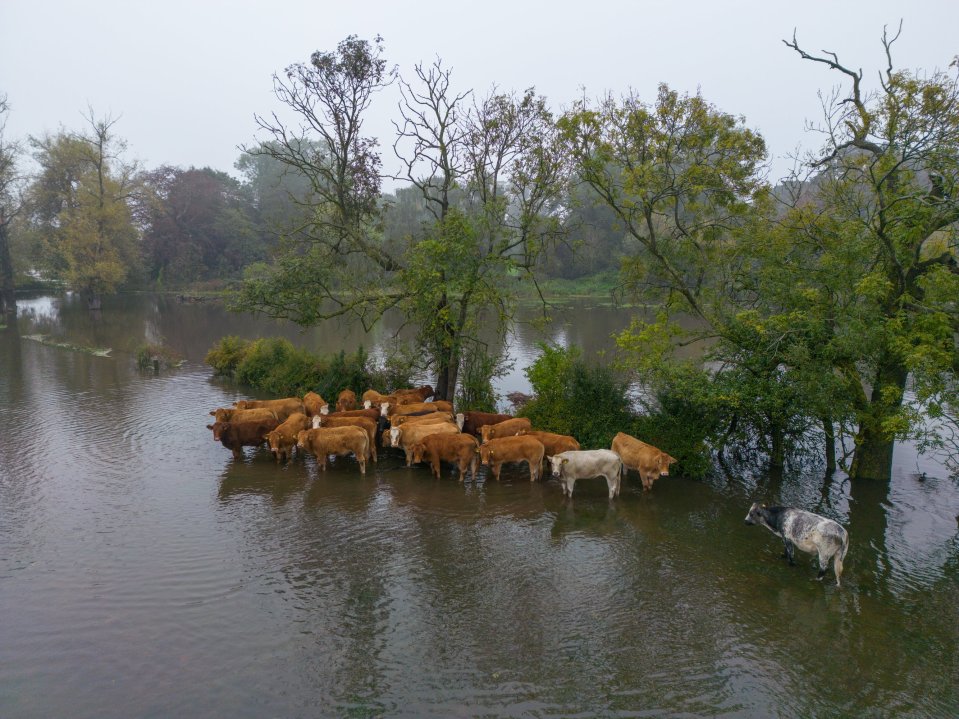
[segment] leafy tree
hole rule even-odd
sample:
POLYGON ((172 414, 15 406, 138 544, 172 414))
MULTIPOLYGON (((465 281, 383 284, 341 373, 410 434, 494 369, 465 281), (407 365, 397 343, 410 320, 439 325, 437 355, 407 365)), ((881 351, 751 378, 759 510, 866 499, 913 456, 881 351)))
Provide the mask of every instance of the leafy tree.
POLYGON ((617 340, 628 356, 627 363, 656 395, 680 395, 685 387, 698 393, 705 405, 724 407, 719 413, 728 422, 726 438, 755 435, 775 466, 784 463, 788 439, 805 433, 811 402, 821 394, 811 391, 783 366, 791 347, 789 331, 781 341, 784 326, 766 325, 761 299, 752 288, 758 257, 743 250, 758 236, 766 237, 770 208, 764 175, 765 147, 762 137, 744 126, 742 120, 717 110, 699 96, 683 96, 662 84, 655 103, 648 106, 633 94, 620 101, 608 96, 595 108, 584 102, 562 118, 561 125, 580 177, 615 214, 631 244, 622 272, 627 287, 641 298, 663 308, 655 321, 637 320, 617 340), (671 358, 676 341, 705 343, 707 361, 714 369, 711 382, 702 385, 699 373, 671 358), (681 331, 676 317, 692 315, 695 328, 681 331), (706 387, 714 396, 703 396, 706 387))
POLYGON ((395 72, 388 69, 377 37, 376 46, 350 36, 333 52, 315 52, 309 64, 289 67, 284 79, 274 78, 277 96, 300 115, 308 132, 295 133, 275 118, 259 122, 272 138, 259 149, 311 179, 311 219, 300 235, 287 237, 274 265, 249 276, 235 306, 308 325, 333 316, 353 315, 368 328, 388 309, 398 308, 418 330, 419 341, 437 371, 437 396, 453 399, 465 342, 475 342, 480 310, 488 309, 501 328, 510 320, 512 289, 518 276, 528 276, 559 228, 556 203, 563 180, 552 120, 543 100, 530 90, 521 95, 497 94, 469 104, 470 93, 452 94, 448 73, 439 62, 428 68, 416 67, 416 85, 404 83, 396 150, 422 203, 408 218, 403 237, 383 235, 385 211, 379 197, 381 161, 373 139, 362 136, 363 117, 375 93, 394 80, 395 72), (418 213, 426 222, 410 221, 418 213))
POLYGON ((833 53, 810 55, 794 39, 786 44, 804 58, 842 74, 848 84, 825 104, 822 150, 808 162, 816 181, 805 185, 783 222, 795 248, 796 270, 778 287, 790 290, 778 301, 787 306, 812 306, 820 319, 820 356, 831 363, 843 384, 842 400, 852 409, 854 452, 849 474, 854 478, 889 478, 895 438, 922 435, 932 429, 922 421, 923 405, 952 384, 959 361, 955 339, 959 321, 955 300, 959 293, 959 266, 956 255, 959 213, 959 87, 956 72, 936 71, 927 75, 892 68, 892 46, 899 35, 882 37, 887 66, 874 92, 863 88, 863 72, 850 69, 833 53), (915 383, 917 401, 906 400, 904 391, 910 375, 915 383))
POLYGON ((134 224, 130 204, 135 191, 134 166, 122 162, 121 157, 126 145, 113 134, 114 118, 96 119, 91 111, 87 118, 90 128, 85 134, 62 131, 56 135, 30 139, 41 172, 30 187, 31 223, 44 244, 43 256, 47 269, 84 297, 91 308, 99 307, 100 296, 114 292, 138 267, 137 229, 134 224))
POLYGON ((21 151, 20 145, 9 140, 5 133, 7 114, 10 110, 6 95, 0 95, 0 317, 16 314, 16 301, 14 287, 14 270, 10 247, 10 229, 14 220, 22 209, 21 188, 21 177, 18 172, 17 161, 21 151))
POLYGON ((265 259, 266 248, 253 220, 253 208, 238 182, 227 174, 209 169, 162 167, 143 176, 143 182, 147 190, 142 214, 144 223, 143 252, 149 277, 156 282, 184 283, 215 278, 236 277, 247 263, 265 259))

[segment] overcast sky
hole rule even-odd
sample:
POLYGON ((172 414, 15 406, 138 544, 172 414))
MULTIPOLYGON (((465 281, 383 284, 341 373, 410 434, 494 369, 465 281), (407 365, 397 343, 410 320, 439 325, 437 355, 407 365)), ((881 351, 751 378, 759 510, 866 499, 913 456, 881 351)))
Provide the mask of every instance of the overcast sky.
MULTIPOLYGON (((254 116, 277 110, 271 77, 289 64, 307 60, 312 50, 331 50, 350 33, 368 39, 382 34, 388 61, 409 77, 415 63, 440 59, 452 69, 455 89, 487 92, 493 84, 504 90, 535 86, 559 112, 579 96, 634 90, 653 101, 658 82, 692 94, 699 88, 706 99, 723 110, 741 116, 766 137, 777 177, 789 166, 784 158, 798 146, 815 147, 816 139, 804 131, 805 122, 821 115, 818 95, 843 79, 823 66, 804 61, 781 43, 796 30, 801 46, 811 51, 834 50, 846 65, 863 68, 870 87, 886 62, 880 42, 884 24, 894 29, 903 19, 903 35, 893 48, 896 66, 921 69, 945 68, 959 52, 959 0, 735 0, 538 2, 491 0, 477 3, 325 0, 0 0, 0 88, 13 107, 6 132, 11 139, 83 127, 83 111, 120 118, 115 131, 129 143, 129 156, 149 168, 165 164, 215 168, 233 173, 240 146, 257 140, 254 116)), ((387 92, 378 98, 366 130, 381 139, 386 167, 391 167, 392 119, 396 117, 396 96, 387 92)))

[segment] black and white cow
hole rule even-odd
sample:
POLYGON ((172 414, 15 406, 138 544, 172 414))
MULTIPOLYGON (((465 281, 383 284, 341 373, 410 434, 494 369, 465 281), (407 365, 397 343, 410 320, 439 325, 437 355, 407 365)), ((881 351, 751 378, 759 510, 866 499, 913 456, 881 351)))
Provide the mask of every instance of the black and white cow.
POLYGON ((827 571, 829 560, 832 559, 837 585, 841 585, 842 563, 848 549, 848 533, 841 525, 832 520, 810 512, 792 507, 770 506, 754 502, 745 519, 746 524, 764 526, 782 539, 785 549, 784 557, 793 565, 795 548, 818 555, 819 569, 817 580, 822 580, 827 571))
POLYGON ((585 479, 603 476, 607 482, 610 500, 620 493, 621 476, 623 464, 619 456, 610 450, 599 449, 597 450, 568 450, 549 457, 553 477, 560 481, 565 496, 572 497, 574 486, 577 479, 585 479))

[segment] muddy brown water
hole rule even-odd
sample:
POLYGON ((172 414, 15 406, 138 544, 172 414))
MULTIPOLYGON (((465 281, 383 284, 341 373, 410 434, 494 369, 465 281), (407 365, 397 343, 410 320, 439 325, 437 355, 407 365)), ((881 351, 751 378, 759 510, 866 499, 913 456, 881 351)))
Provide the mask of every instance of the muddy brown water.
MULTIPOLYGON (((352 459, 338 460, 323 474, 308 457, 278 467, 266 452, 249 449, 241 462, 209 438, 207 411, 249 394, 212 378, 201 357, 218 336, 284 334, 312 349, 377 348, 393 329, 388 323, 367 336, 340 324, 308 331, 227 313, 218 304, 181 305, 170 297, 128 296, 109 301, 97 317, 69 298, 39 297, 25 301, 18 323, 0 336, 0 717, 429 717, 958 716, 959 712, 959 491, 940 466, 904 444, 896 449, 896 474, 887 486, 796 475, 781 482, 745 471, 723 480, 661 479, 646 496, 630 475, 618 500, 608 502, 604 480, 577 483, 575 500, 565 502, 555 481, 531 484, 524 468, 504 468, 503 480, 460 484, 450 470, 440 480, 388 453, 363 479, 352 459), (742 520, 755 498, 803 506, 842 521, 852 536, 842 589, 817 581, 810 556, 788 568, 775 536, 742 520), (136 371, 130 352, 140 341, 162 337, 189 359, 183 368, 156 376, 136 371), (36 333, 76 345, 112 347, 111 357, 101 357, 28 339, 36 333)), ((629 322, 629 310, 571 305, 545 335, 595 348, 629 322)), ((521 370, 544 335, 528 327, 512 337, 518 367, 500 383, 503 390, 526 389, 521 370)))

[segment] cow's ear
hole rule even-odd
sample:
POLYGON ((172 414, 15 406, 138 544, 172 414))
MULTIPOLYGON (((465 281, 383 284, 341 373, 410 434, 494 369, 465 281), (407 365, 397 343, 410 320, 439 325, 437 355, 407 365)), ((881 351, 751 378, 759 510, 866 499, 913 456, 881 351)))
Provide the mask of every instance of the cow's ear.
POLYGON ((215 416, 216 414, 215 409, 214 411, 210 411, 209 413, 211 416, 215 416))
POLYGON ((207 426, 206 424, 206 428, 212 430, 214 428, 213 425, 208 424, 207 426))
POLYGON ((568 458, 563 458, 561 462, 561 464, 565 465, 566 464, 570 461, 569 460, 568 458))

